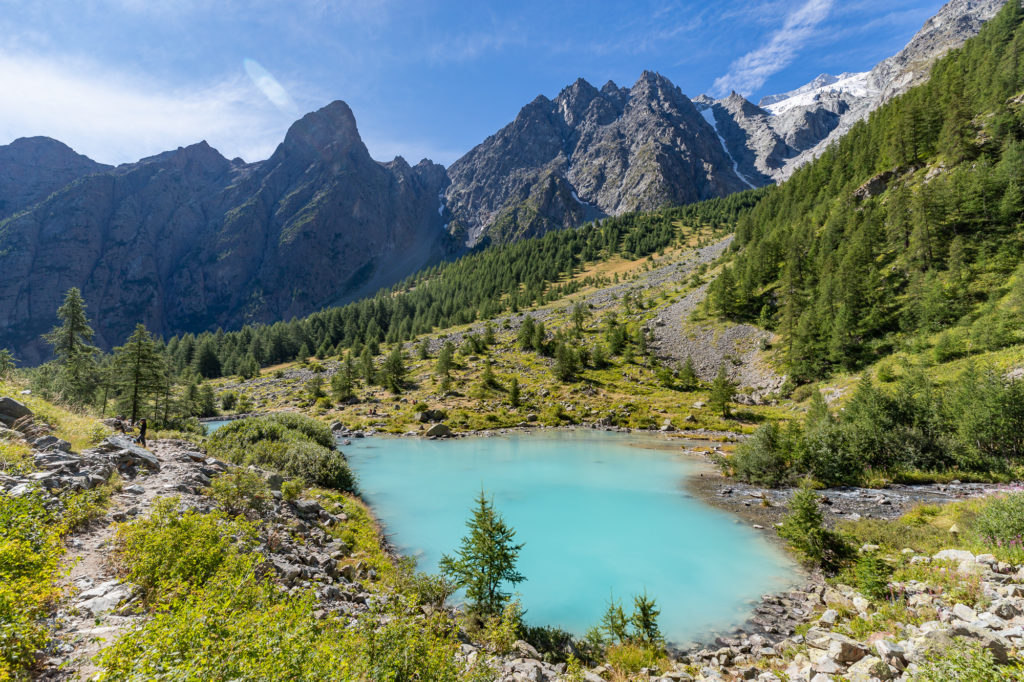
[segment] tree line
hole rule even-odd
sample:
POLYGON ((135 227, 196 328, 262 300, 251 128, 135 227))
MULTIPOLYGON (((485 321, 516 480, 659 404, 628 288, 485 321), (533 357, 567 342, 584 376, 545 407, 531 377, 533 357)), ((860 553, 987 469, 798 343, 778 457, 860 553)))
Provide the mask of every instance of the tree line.
POLYGON ((1019 228, 1024 217, 1024 108, 1018 96, 1024 86, 1024 30, 1020 3, 1010 2, 977 36, 933 65, 931 79, 875 111, 821 156, 770 192, 751 210, 738 217, 733 259, 712 285, 707 305, 712 313, 735 320, 755 321, 778 332, 784 338, 783 358, 793 376, 804 381, 860 366, 890 351, 901 339, 958 325, 969 329, 971 349, 988 350, 1015 341, 1006 312, 995 304, 1024 255, 1024 235, 1019 228))

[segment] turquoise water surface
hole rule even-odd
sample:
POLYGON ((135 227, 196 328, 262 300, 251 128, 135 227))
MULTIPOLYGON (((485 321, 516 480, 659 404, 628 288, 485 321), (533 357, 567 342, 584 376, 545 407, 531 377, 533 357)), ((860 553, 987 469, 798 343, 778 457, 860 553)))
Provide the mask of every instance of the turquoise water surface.
POLYGON ((432 441, 423 439, 378 437, 355 440, 342 448, 359 478, 360 490, 384 525, 392 543, 403 553, 417 557, 420 569, 435 572, 441 555, 457 548, 476 496, 483 487, 524 544, 518 568, 528 580, 518 586, 528 623, 556 625, 580 635, 599 621, 611 592, 623 600, 628 614, 631 595, 645 591, 658 600, 662 632, 671 642, 685 643, 744 622, 752 604, 762 593, 787 588, 797 573, 792 563, 753 529, 687 495, 682 486, 687 476, 698 475, 700 465, 680 453, 678 442, 615 433, 550 431, 538 433, 432 441))

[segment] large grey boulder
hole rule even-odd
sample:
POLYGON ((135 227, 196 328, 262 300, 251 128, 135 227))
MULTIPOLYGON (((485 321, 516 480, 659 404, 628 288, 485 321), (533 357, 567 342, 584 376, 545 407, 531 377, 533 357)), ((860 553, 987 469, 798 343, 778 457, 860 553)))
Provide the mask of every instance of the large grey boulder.
POLYGON ((427 437, 447 437, 451 435, 451 430, 446 424, 438 423, 430 427, 424 434, 427 437))
POLYGON ((831 641, 829 646, 828 653, 829 658, 841 664, 848 664, 857 662, 868 654, 868 648, 864 644, 844 635, 836 633, 831 633, 830 637, 831 641))
POLYGON ((123 436, 109 436, 93 450, 107 455, 119 468, 143 466, 154 471, 160 471, 160 463, 156 456, 133 442, 130 438, 123 436))
POLYGON ((1009 663, 1009 653, 1012 647, 1006 639, 990 631, 973 624, 963 623, 957 623, 951 629, 951 635, 973 639, 991 652, 997 663, 1004 664, 1009 663))
POLYGON ((20 418, 33 415, 32 411, 22 403, 10 397, 4 396, 0 398, 0 421, 5 426, 10 427, 20 418))

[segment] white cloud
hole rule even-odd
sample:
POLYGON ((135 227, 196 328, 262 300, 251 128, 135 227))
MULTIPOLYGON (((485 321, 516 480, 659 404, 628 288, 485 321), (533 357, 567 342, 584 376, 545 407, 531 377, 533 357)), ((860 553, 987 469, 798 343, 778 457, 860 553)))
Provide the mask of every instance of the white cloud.
POLYGON ((729 72, 715 80, 712 90, 718 95, 728 94, 732 89, 746 96, 761 86, 772 75, 789 65, 803 46, 813 35, 817 27, 828 15, 835 0, 808 0, 805 4, 788 14, 782 28, 774 32, 766 44, 731 63, 729 72))
POLYGON ((85 60, 0 52, 0 145, 19 137, 42 135, 59 139, 78 151, 104 163, 123 163, 205 139, 227 157, 240 156, 249 161, 266 158, 280 141, 293 117, 284 115, 242 75, 198 87, 178 87, 154 82, 85 60))

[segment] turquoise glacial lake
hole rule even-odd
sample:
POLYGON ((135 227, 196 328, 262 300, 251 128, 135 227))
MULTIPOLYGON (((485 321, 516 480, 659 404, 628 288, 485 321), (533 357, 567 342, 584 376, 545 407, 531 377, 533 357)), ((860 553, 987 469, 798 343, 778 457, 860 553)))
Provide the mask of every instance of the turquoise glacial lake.
POLYGON ((527 580, 516 587, 530 624, 556 625, 580 635, 600 620, 610 594, 623 601, 628 614, 632 595, 645 591, 658 600, 661 630, 670 642, 682 644, 724 632, 746 620, 754 601, 766 592, 784 589, 794 581, 798 570, 782 551, 732 516, 686 494, 686 477, 699 475, 703 465, 680 453, 680 442, 647 436, 587 431, 546 431, 534 433, 431 441, 422 439, 375 437, 355 440, 342 448, 358 476, 361 491, 383 524, 392 543, 403 553, 417 558, 420 570, 435 572, 441 555, 457 549, 477 493, 483 488, 524 545, 518 567, 527 580))

